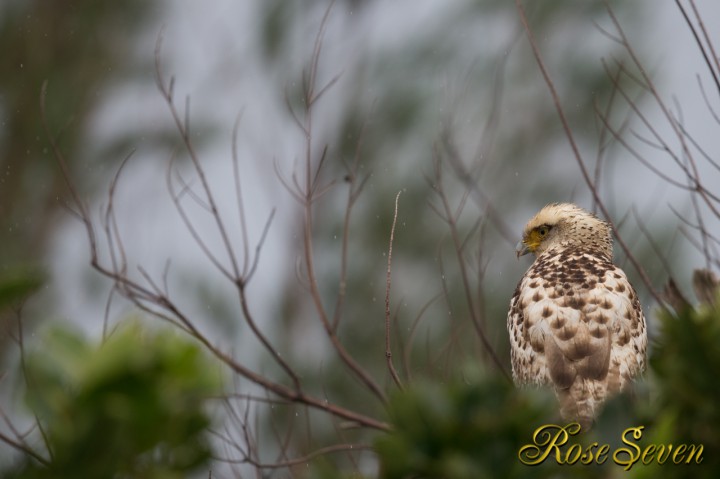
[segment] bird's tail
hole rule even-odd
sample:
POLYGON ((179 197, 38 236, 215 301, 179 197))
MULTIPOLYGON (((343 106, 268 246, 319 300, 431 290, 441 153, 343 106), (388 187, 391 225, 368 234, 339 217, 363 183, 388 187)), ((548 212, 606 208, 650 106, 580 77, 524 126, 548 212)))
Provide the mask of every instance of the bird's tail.
POLYGON ((560 404, 560 412, 563 420, 577 422, 581 425, 582 431, 588 431, 592 426, 595 419, 601 408, 608 391, 606 386, 603 382, 591 379, 585 379, 577 378, 569 388, 556 389, 556 394, 560 404))

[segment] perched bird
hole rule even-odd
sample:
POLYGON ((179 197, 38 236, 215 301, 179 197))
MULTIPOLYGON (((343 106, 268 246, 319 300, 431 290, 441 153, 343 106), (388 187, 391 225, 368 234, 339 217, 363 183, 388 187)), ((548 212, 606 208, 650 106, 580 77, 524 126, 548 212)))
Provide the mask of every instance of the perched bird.
POLYGON ((553 388, 559 401, 563 419, 577 421, 586 429, 591 426, 604 401, 624 388, 645 369, 647 338, 645 319, 637 295, 623 271, 612 263, 611 225, 573 204, 555 203, 546 206, 527 223, 517 250, 518 257, 533 252, 536 258, 519 283, 511 300, 507 321, 511 347, 512 374, 516 385, 547 385, 553 388))

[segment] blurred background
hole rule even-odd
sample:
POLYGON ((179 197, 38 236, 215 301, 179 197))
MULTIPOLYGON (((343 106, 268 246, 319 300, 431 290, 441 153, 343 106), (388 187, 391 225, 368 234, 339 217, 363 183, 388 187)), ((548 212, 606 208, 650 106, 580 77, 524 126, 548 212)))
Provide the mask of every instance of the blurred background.
MULTIPOLYGON (((591 210, 597 206, 574 158, 512 2, 491 0, 412 1, 337 0, 330 10, 328 1, 251 0, 235 2, 62 0, 53 2, 5 0, 0 7, 0 217, 0 275, 7 286, 35 292, 26 302, 1 310, 2 410, 30 425, 23 403, 18 324, 28 348, 47 324, 71 324, 95 340, 129 315, 155 322, 118 295, 110 296, 113 282, 91 269, 89 243, 41 122, 40 87, 47 81, 46 120, 69 166, 71 178, 100 230, 110 184, 122 161, 131 154, 115 190, 114 209, 130 277, 167 278, 169 291, 209 339, 242 363, 272 378, 279 377, 278 367, 241 318, 235 286, 215 268, 189 232, 168 191, 167 176, 197 192, 201 184, 156 83, 155 46, 166 81, 173 76, 175 99, 222 215, 232 244, 244 244, 233 175, 233 124, 238 123, 236 146, 251 252, 272 215, 255 273, 247 287, 250 309, 265 334, 298 371, 309 392, 371 416, 384 417, 383 406, 337 359, 308 293, 303 246, 303 207, 283 185, 304 180, 308 142, 314 166, 324 158, 319 183, 332 185, 314 204, 314 262, 322 299, 331 311, 341 289, 347 189, 363 185, 348 222, 345 292, 337 334, 349 353, 386 388, 392 389, 385 358, 385 308, 387 252, 395 195, 401 191, 393 249, 392 318, 396 364, 403 378, 447 382, 474 362, 494 369, 469 317, 477 319, 500 360, 510 369, 505 320, 509 298, 530 260, 515 258, 514 247, 528 218, 548 202, 571 201, 591 210), (292 116, 303 118, 303 89, 307 86, 316 40, 326 13, 316 77, 317 88, 332 83, 313 109, 310 141, 292 116), (462 246, 460 254, 443 215, 439 186, 451 205, 462 246), (462 269, 470 281, 473 304, 467 301, 462 269)), ((657 291, 673 276, 681 291, 689 295, 692 270, 702 267, 718 268, 719 216, 688 192, 687 156, 640 74, 602 2, 530 2, 526 6, 531 25, 590 174, 622 237, 657 291), (605 114, 622 139, 615 138, 597 114, 605 114), (677 161, 651 135, 666 137, 677 161), (617 84, 612 83, 620 64, 629 69, 617 84)), ((683 14, 674 2, 609 2, 629 42, 697 156, 697 175, 710 190, 719 183, 717 119, 718 90, 683 14)), ((313 425, 312 433, 290 434, 288 450, 302 455, 339 434, 333 421, 289 409, 279 412, 255 403, 249 407, 258 431, 313 425)), ((222 238, 205 206, 188 195, 187 213, 210 251, 223 251, 222 238)), ((654 337, 656 301, 625 252, 616 247, 616 258, 638 290, 654 337)), ((712 39, 717 42, 720 5, 707 0, 694 2, 712 39)), ((280 448, 271 434, 258 435, 264 461, 272 461, 280 448)), ((356 470, 372 475, 374 458, 361 452, 356 470)), ((254 392, 254 387, 239 379, 230 381, 237 392, 254 392)), ((11 464, 18 452, 0 447, 0 461, 11 464)), ((235 467, 216 460, 218 478, 235 467)), ((99 257, 108 262, 108 244, 100 240, 99 257)), ((217 456, 233 456, 221 440, 217 456)))

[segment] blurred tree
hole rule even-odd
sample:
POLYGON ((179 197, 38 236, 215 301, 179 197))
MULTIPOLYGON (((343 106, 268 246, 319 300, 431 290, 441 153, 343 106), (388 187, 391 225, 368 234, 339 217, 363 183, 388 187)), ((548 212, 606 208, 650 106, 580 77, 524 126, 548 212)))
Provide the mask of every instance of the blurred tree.
POLYGON ((699 269, 694 276, 694 282, 700 303, 694 307, 686 303, 678 307, 676 314, 666 311, 659 312, 660 332, 650 360, 657 397, 654 402, 655 411, 647 415, 652 419, 651 437, 647 440, 655 444, 703 444, 703 463, 671 467, 655 464, 649 468, 638 468, 635 477, 656 477, 660 474, 669 478, 693 477, 698 478, 710 478, 720 476, 720 457, 713 452, 720 450, 720 386, 715 373, 720 370, 720 350, 717 346, 720 340, 720 284, 711 272, 699 269))
POLYGON ((465 370, 471 373, 462 380, 454 379, 447 383, 416 383, 408 390, 395 394, 389 406, 390 419, 395 428, 390 434, 379 437, 376 441, 376 450, 380 459, 381 476, 390 479, 412 477, 474 479, 498 477, 551 477, 558 472, 551 464, 541 467, 527 467, 515 460, 519 448, 528 442, 528 425, 541 423, 552 415, 553 405, 551 396, 545 392, 517 390, 500 376, 494 375, 482 377, 474 366, 465 370))
POLYGON ((26 371, 28 405, 40 422, 47 451, 40 452, 44 465, 27 455, 16 469, 2 474, 7 478, 97 478, 104 477, 183 478, 193 471, 201 471, 212 455, 207 430, 211 423, 203 406, 207 397, 220 393, 220 371, 218 365, 208 360, 198 345, 190 342, 174 331, 151 331, 134 321, 120 326, 100 347, 90 343, 79 334, 64 327, 56 326, 47 331, 41 348, 28 353, 26 371))
MULTIPOLYGON (((120 5, 112 1, 68 0, 49 2, 32 0, 3 2, 0 12, 0 45, 5 53, 4 60, 0 65, 0 112, 3 127, 0 131, 0 169, 3 173, 0 182, 0 222, 7 226, 0 231, 0 241, 4 246, 0 254, 0 264, 23 261, 37 261, 47 243, 53 223, 54 213, 60 205, 58 198, 65 189, 41 124, 39 103, 41 84, 47 80, 54 99, 48 106, 49 120, 54 131, 61 131, 61 143, 69 158, 78 164, 83 161, 83 143, 89 116, 108 84, 123 81, 137 73, 131 61, 133 44, 126 37, 145 24, 153 10, 148 2, 134 0, 120 5)), ((92 178, 78 174, 79 178, 92 178)))
MULTIPOLYGON (((75 176, 85 186, 90 187, 94 177, 85 166, 88 121, 108 85, 136 78, 138 72, 132 58, 133 44, 127 37, 142 27, 154 11, 151 2, 134 0, 120 4, 107 0, 62 0, 49 2, 38 0, 7 0, 0 5, 0 49, 4 52, 0 67, 0 207, 0 279, 20 268, 42 269, 45 250, 52 236, 65 187, 42 126, 40 114, 40 93, 43 82, 48 81, 52 101, 47 106, 50 128, 55 133, 60 132, 59 140, 75 172, 84 172, 75 176)), ((0 311, 0 324, 5 332, 15 331, 7 311, 0 311)), ((4 357, 5 345, 9 335, 4 333, 0 338, 0 357, 4 357)))

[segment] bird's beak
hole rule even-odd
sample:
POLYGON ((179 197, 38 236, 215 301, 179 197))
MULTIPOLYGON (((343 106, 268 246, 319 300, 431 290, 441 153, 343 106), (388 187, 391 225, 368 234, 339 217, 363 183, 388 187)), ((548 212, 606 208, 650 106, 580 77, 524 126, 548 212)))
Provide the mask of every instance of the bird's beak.
POLYGON ((527 254, 531 252, 530 247, 523 242, 525 241, 519 241, 516 247, 516 257, 518 258, 527 254))

